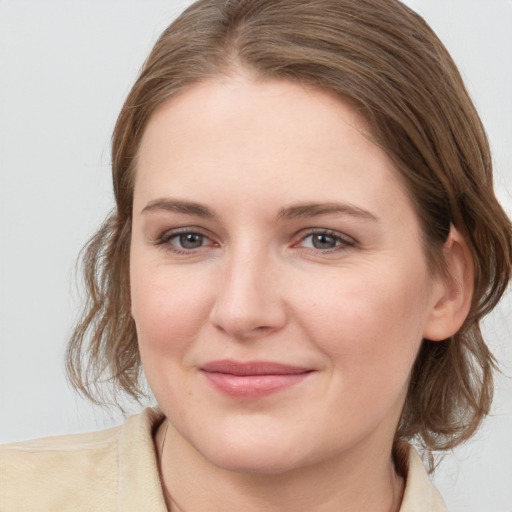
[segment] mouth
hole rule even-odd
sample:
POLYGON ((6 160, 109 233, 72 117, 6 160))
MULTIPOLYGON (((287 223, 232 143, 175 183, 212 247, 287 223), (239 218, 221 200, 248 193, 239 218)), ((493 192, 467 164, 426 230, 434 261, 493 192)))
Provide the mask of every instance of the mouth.
POLYGON ((230 360, 210 361, 201 366, 200 370, 214 389, 228 396, 240 398, 260 398, 289 388, 299 383, 315 371, 305 367, 293 366, 279 363, 262 361, 241 362, 230 360))

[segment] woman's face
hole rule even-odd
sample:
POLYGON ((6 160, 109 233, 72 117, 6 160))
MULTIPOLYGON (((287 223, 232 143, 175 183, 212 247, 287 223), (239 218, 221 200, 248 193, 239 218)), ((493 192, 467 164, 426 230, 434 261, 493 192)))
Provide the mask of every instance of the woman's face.
POLYGON ((135 320, 143 366, 154 395, 181 440, 196 451, 203 460, 228 469, 253 472, 278 472, 335 459, 343 460, 390 449, 407 390, 409 374, 436 303, 436 282, 429 274, 422 249, 420 228, 410 201, 385 153, 362 135, 367 125, 351 107, 327 94, 286 81, 258 81, 242 76, 201 82, 162 105, 150 119, 140 147, 134 195, 133 228, 130 257, 132 313, 135 320))

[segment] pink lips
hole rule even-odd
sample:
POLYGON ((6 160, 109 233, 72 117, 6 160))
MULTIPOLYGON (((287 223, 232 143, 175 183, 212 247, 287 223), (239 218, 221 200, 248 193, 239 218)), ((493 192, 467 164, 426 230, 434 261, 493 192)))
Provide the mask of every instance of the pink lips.
POLYGON ((224 394, 234 397, 245 398, 256 398, 263 397, 290 387, 298 383, 312 373, 311 369, 271 362, 240 362, 229 360, 222 360, 206 363, 201 367, 201 371, 213 387, 224 394))

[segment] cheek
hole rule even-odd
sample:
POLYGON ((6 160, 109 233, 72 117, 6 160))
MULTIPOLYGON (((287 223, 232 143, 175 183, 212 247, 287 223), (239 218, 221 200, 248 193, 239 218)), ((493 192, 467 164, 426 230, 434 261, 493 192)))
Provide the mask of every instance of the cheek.
POLYGON ((200 330, 207 320, 210 303, 208 296, 209 285, 205 280, 200 281, 187 279, 186 273, 171 273, 164 267, 157 266, 142 268, 132 265, 131 279, 132 311, 136 326, 141 356, 146 361, 152 359, 156 361, 163 356, 176 355, 184 351, 196 333, 200 330))
MULTIPOLYGON (((427 298, 428 294, 426 274, 422 269, 404 267, 397 272, 378 272, 369 267, 360 273, 355 271, 326 282, 324 287, 317 287, 306 292, 310 299, 304 303, 304 309, 299 316, 303 321, 303 326, 330 360, 334 370, 344 382, 342 389, 349 382, 360 385, 365 383, 386 382, 395 387, 401 387, 408 376, 420 346, 427 309, 427 298)), ((378 392, 382 385, 372 387, 378 392)))
POLYGON ((187 355, 208 317, 209 303, 206 292, 209 288, 206 282, 199 286, 197 281, 180 277, 180 273, 171 273, 168 268, 155 266, 133 267, 131 276, 132 312, 135 321, 142 365, 148 383, 158 403, 167 411, 186 412, 192 398, 192 386, 187 355))

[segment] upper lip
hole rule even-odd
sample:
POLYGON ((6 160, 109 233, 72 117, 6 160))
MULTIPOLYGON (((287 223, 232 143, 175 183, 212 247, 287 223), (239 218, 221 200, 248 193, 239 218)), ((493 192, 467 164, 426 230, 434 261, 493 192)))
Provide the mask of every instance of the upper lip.
POLYGON ((231 360, 218 360, 204 363, 200 369, 203 371, 211 373, 220 373, 229 374, 237 376, 277 375, 290 375, 306 373, 313 370, 307 367, 297 366, 267 361, 254 361, 242 362, 231 360))

